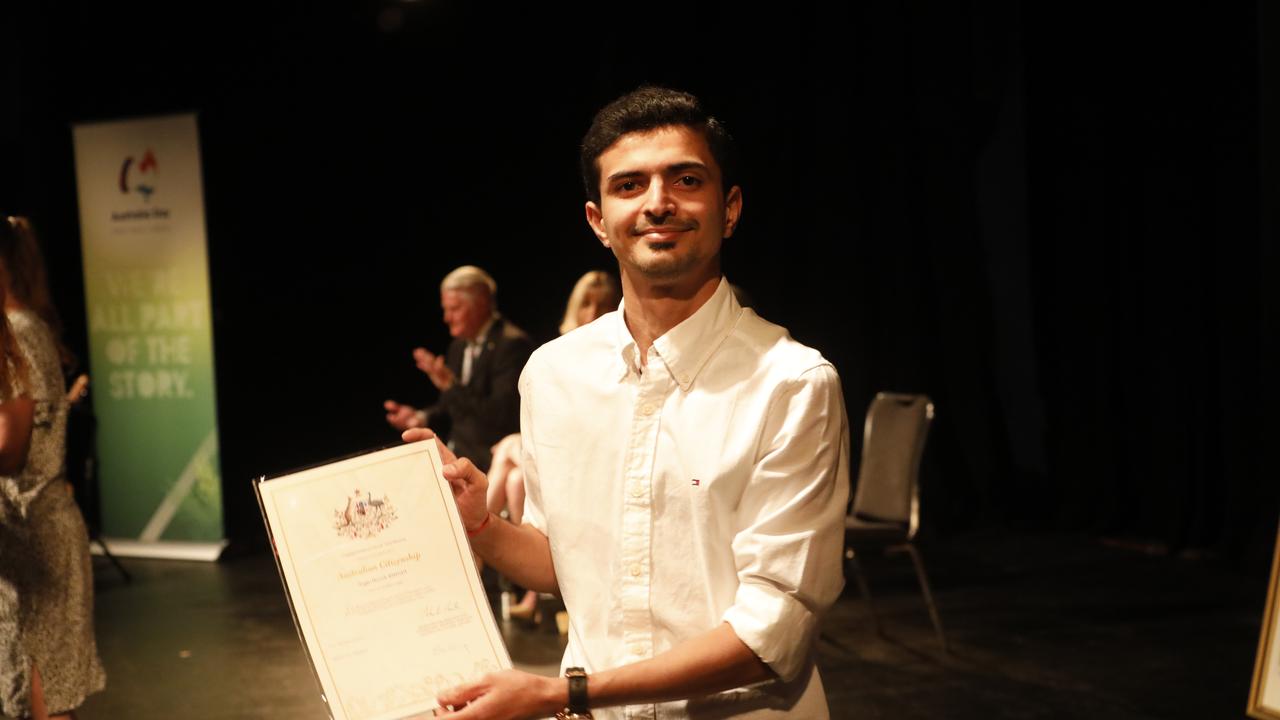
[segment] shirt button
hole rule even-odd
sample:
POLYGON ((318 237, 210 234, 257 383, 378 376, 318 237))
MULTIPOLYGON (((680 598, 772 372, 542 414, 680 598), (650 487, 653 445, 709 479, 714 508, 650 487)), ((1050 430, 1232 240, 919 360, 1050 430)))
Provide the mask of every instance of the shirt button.
POLYGON ((640 408, 642 415, 648 416, 653 414, 655 410, 655 405, 647 403, 640 408))
POLYGON ((635 486, 631 491, 631 496, 635 498, 640 498, 644 493, 643 489, 639 486, 635 486))
POLYGON ((637 644, 632 646, 631 651, 633 655, 639 656, 643 656, 645 653, 645 649, 643 645, 637 644))
POLYGON ((639 563, 631 566, 630 570, 630 574, 634 577, 638 576, 642 573, 642 569, 639 563))

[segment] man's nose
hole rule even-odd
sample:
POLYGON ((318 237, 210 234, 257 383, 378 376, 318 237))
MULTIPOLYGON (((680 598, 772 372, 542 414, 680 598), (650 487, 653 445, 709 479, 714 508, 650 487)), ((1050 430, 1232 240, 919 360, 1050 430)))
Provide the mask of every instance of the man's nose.
POLYGON ((666 217, 674 214, 675 210, 674 199, 666 183, 660 180, 656 180, 650 184, 645 196, 644 211, 647 215, 655 217, 666 217))

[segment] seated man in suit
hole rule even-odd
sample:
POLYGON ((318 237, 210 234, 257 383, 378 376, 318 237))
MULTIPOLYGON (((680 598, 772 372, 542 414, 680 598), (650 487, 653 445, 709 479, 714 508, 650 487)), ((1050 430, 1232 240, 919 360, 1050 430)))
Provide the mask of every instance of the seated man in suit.
POLYGON ((384 404, 388 423, 398 430, 429 426, 449 438, 448 446, 457 454, 471 458, 477 465, 487 469, 490 462, 492 446, 506 435, 519 431, 519 411, 518 378, 534 347, 524 332, 496 312, 496 283, 488 273, 476 266, 462 266, 449 273, 441 283, 441 303, 444 321, 453 339, 443 357, 418 347, 413 353, 416 363, 440 392, 439 402, 424 411, 389 399, 384 404))

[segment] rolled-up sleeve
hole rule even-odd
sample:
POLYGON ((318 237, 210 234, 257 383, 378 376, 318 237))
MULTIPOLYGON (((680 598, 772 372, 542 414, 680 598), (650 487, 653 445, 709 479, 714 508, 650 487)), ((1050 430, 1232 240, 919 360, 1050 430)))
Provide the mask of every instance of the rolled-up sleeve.
POLYGON ((779 387, 771 403, 756 465, 738 506, 736 532, 732 545, 739 583, 733 604, 722 615, 740 639, 784 680, 793 679, 806 667, 819 620, 838 596, 844 584, 841 561, 845 512, 849 493, 849 448, 848 425, 838 376, 828 363, 809 369, 798 378, 779 387))

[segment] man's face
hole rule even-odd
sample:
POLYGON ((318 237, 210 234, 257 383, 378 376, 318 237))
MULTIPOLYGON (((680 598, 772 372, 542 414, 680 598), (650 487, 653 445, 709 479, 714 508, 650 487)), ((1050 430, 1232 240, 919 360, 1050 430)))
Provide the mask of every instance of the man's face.
POLYGON ((443 321, 448 327, 451 337, 474 340, 490 316, 489 303, 483 299, 482 291, 476 290, 469 292, 457 290, 444 290, 441 294, 441 304, 443 312, 443 321))
POLYGON ((739 187, 723 193, 720 170, 702 133, 684 126, 672 126, 624 135, 598 157, 602 197, 598 205, 588 201, 586 210, 589 223, 601 242, 615 253, 623 273, 660 284, 673 284, 685 280, 697 281, 718 273, 721 241, 732 234, 741 210, 741 195, 739 187))

